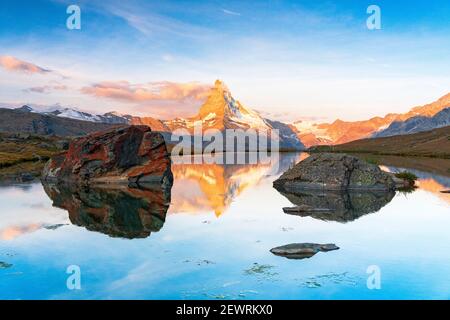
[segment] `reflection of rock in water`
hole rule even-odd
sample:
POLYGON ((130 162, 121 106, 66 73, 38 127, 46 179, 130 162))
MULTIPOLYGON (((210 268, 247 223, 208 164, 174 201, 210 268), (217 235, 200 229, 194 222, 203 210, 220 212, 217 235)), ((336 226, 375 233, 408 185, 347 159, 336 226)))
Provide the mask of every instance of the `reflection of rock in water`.
POLYGON ((300 206, 308 206, 314 208, 329 209, 330 211, 323 210, 316 212, 297 212, 296 215, 303 216, 310 216, 316 219, 328 221, 347 222, 355 220, 364 215, 378 211, 393 199, 395 192, 377 192, 373 191, 357 192, 330 192, 306 190, 299 193, 289 193, 279 190, 279 192, 295 205, 300 206))
POLYGON ((44 188, 47 194, 53 201, 53 205, 68 211, 70 220, 74 225, 83 226, 89 230, 103 233, 113 237, 131 238, 144 238, 150 236, 151 232, 157 232, 162 228, 170 202, 170 190, 165 192, 162 188, 154 189, 138 189, 121 186, 117 186, 105 188, 87 188, 67 187, 59 185, 49 184, 44 184, 44 188))

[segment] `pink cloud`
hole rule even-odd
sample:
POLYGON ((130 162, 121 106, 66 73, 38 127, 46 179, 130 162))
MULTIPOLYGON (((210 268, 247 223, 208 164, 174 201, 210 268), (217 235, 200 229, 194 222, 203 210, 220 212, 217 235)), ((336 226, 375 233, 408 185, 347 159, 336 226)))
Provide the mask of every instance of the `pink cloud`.
POLYGON ((193 116, 197 114, 200 107, 203 101, 194 101, 191 100, 187 101, 151 101, 134 105, 130 105, 126 107, 115 107, 120 109, 122 113, 125 113, 146 117, 146 116, 155 118, 168 120, 173 119, 179 117, 185 118, 193 116))
POLYGON ((0 66, 4 68, 9 71, 13 71, 32 74, 39 73, 41 74, 51 72, 51 70, 46 69, 29 62, 23 61, 11 56, 0 56, 0 66))
POLYGON ((155 82, 144 84, 131 84, 126 81, 119 81, 113 82, 109 81, 105 81, 80 89, 83 93, 95 96, 128 102, 170 101, 176 101, 195 100, 199 101, 205 99, 211 88, 211 86, 202 84, 196 82, 184 83, 177 83, 165 81, 163 82, 155 82))

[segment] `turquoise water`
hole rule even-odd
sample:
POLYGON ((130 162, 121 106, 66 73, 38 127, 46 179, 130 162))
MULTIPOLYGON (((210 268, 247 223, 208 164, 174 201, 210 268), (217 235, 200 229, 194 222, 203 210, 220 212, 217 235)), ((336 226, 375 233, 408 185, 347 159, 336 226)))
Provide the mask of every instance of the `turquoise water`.
MULTIPOLYGON (((376 204, 377 212, 346 215, 348 221, 284 215, 282 208, 293 204, 271 186, 280 173, 303 156, 296 154, 286 154, 276 166, 262 165, 177 165, 173 168, 175 181, 171 194, 171 203, 164 221, 153 217, 149 228, 143 231, 132 221, 125 219, 107 220, 83 220, 66 210, 54 206, 41 184, 0 186, 0 262, 0 298, 5 299, 448 299, 450 295, 450 195, 439 192, 450 187, 450 177, 429 171, 414 170, 420 178, 420 187, 413 193, 396 193, 388 203, 376 204), (317 254, 309 259, 293 260, 273 255, 269 250, 276 246, 301 242, 336 243, 340 250, 317 254), (68 290, 66 268, 71 265, 80 266, 81 290, 68 290), (368 266, 379 266, 381 288, 370 290, 367 286, 368 266), (102 229, 103 223, 116 227, 102 229)), ((127 207, 120 198, 95 197, 95 202, 108 201, 98 208, 119 206, 122 211, 127 207)), ((78 199, 65 203, 76 206, 78 199)), ((389 170, 399 170, 395 167, 384 167, 389 170)))

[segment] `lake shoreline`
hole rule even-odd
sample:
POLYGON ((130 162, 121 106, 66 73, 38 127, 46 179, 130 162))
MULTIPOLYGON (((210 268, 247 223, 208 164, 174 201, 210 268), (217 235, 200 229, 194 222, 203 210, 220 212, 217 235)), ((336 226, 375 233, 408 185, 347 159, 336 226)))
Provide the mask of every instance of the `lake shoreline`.
POLYGON ((427 158, 438 159, 446 159, 450 160, 450 154, 427 154, 403 152, 381 152, 366 150, 332 150, 333 146, 320 146, 319 145, 320 149, 316 149, 319 147, 312 147, 306 150, 307 153, 337 153, 360 154, 366 154, 380 156, 388 156, 409 157, 427 158))
MULTIPOLYGON (((450 157, 438 157, 418 155, 412 155, 385 153, 358 151, 322 151, 308 149, 308 150, 302 152, 310 154, 328 152, 335 153, 346 153, 355 155, 360 157, 367 161, 381 165, 388 165, 435 172, 441 175, 450 177, 450 157)), ((37 181, 40 177, 40 174, 46 162, 41 160, 42 161, 27 161, 24 163, 20 163, 2 168, 0 168, 0 182, 4 183, 13 182, 23 182, 22 175, 31 174, 37 181)), ((279 151, 280 154, 285 154, 302 153, 301 151, 279 151)), ((184 156, 199 156, 204 154, 197 153, 184 156)))

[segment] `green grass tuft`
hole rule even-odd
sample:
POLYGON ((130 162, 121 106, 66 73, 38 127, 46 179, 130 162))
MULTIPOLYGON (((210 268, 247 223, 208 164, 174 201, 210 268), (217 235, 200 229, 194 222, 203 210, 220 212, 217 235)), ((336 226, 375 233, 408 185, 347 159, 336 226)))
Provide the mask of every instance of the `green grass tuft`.
POLYGON ((404 171, 402 172, 397 173, 394 175, 398 178, 406 180, 411 184, 409 185, 414 185, 416 180, 419 178, 414 174, 410 172, 406 171, 404 171))

